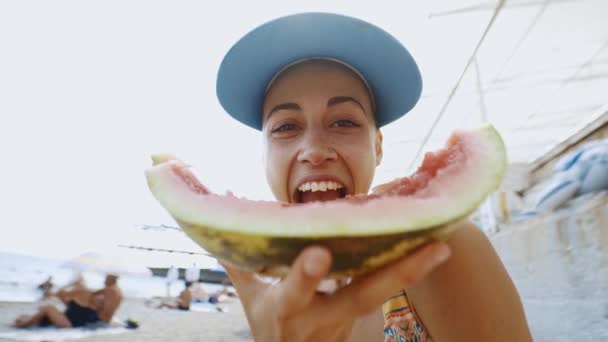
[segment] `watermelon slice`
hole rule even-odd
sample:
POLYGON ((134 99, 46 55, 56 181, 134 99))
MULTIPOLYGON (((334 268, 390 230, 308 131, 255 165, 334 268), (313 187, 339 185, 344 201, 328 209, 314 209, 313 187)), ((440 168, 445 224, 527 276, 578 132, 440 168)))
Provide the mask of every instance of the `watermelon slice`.
POLYGON ((206 250, 222 261, 269 276, 283 276, 301 250, 310 245, 324 245, 332 252, 333 262, 330 272, 331 278, 365 273, 396 259, 416 247, 432 239, 444 239, 458 224, 478 207, 485 198, 499 186, 506 168, 506 154, 502 138, 490 124, 474 130, 462 130, 454 132, 443 150, 426 154, 423 163, 414 174, 376 187, 372 194, 352 196, 332 201, 297 204, 240 199, 234 196, 213 194, 195 177, 186 164, 168 155, 153 156, 154 166, 146 171, 149 188, 160 203, 173 216, 184 232, 206 250))

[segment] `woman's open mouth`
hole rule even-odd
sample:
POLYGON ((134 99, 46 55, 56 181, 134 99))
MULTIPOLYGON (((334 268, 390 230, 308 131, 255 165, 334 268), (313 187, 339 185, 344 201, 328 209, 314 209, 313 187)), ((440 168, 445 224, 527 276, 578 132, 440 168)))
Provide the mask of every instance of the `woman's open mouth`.
POLYGON ((329 201, 345 197, 348 193, 348 189, 342 183, 334 181, 312 181, 308 182, 304 182, 297 187, 293 196, 295 203, 306 203, 318 201, 329 201))

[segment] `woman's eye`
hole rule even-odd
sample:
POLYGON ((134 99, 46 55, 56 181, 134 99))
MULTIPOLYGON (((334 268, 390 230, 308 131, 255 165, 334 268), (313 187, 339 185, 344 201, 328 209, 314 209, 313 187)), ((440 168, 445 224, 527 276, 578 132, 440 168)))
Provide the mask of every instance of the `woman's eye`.
POLYGON ((287 123, 285 124, 283 124, 276 128, 271 131, 271 133, 278 133, 291 131, 297 129, 297 127, 295 124, 287 123))
POLYGON ((340 127, 359 127, 359 125, 350 120, 342 119, 344 120, 339 120, 334 123, 335 126, 340 127))

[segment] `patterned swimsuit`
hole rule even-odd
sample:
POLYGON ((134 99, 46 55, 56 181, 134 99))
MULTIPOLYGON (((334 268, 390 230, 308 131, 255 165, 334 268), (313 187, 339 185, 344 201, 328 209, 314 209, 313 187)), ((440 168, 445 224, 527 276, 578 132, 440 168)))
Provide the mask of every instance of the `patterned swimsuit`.
POLYGON ((432 342, 431 338, 409 301, 406 293, 403 291, 386 300, 382 307, 384 318, 384 342, 432 342))

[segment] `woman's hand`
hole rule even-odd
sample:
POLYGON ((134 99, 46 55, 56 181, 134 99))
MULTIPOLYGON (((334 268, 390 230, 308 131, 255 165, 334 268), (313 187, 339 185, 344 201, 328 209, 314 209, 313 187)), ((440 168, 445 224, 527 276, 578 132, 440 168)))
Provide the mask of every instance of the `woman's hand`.
POLYGON ((252 273, 224 265, 239 295, 255 340, 267 342, 282 341, 346 341, 350 337, 353 324, 356 319, 377 309, 389 297, 399 291, 413 286, 449 257, 451 251, 444 242, 433 242, 394 263, 356 280, 332 294, 319 294, 316 290, 320 282, 328 273, 331 263, 331 254, 323 247, 309 247, 299 255, 286 278, 276 284, 269 284, 259 279, 252 273))

